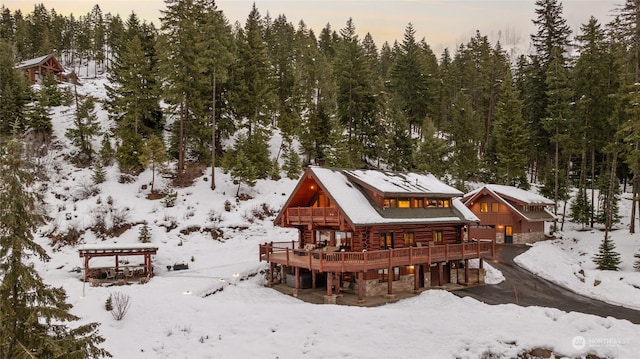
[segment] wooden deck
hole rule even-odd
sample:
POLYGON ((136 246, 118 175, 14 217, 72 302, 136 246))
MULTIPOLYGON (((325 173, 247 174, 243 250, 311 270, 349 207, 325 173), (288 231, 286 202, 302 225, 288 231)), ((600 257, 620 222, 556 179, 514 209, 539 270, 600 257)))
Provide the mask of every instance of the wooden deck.
POLYGON ((458 244, 437 245, 422 247, 414 247, 364 252, 325 252, 321 250, 307 250, 299 248, 296 241, 290 242, 273 242, 260 245, 260 259, 268 262, 323 272, 363 272, 374 269, 380 269, 401 266, 430 264, 434 263, 477 258, 492 257, 494 253, 494 241, 465 242, 458 244))
POLYGON ((293 207, 286 210, 286 222, 290 225, 306 225, 310 224, 327 225, 339 225, 340 221, 340 213, 338 209, 334 207, 293 207))

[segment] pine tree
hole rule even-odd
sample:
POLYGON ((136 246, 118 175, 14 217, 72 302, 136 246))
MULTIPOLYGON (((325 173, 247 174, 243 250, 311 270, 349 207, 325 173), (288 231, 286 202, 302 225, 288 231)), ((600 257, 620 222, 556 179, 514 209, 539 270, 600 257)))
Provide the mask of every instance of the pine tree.
POLYGON ((115 157, 115 151, 112 147, 110 137, 107 132, 105 132, 102 139, 100 151, 99 152, 100 160, 103 166, 109 166, 112 164, 115 157))
POLYGON ((152 173, 151 192, 154 193, 155 173, 157 168, 163 168, 164 164, 167 160, 165 148, 164 144, 160 138, 154 135, 152 135, 144 144, 142 152, 140 156, 140 162, 144 167, 151 166, 152 173))
POLYGON ((74 120, 74 127, 69 127, 65 134, 72 144, 80 149, 80 160, 86 160, 91 161, 94 154, 92 143, 93 138, 99 134, 100 128, 94 108, 94 104, 92 99, 88 98, 82 102, 76 112, 74 120))
POLYGON ((522 101, 519 100, 517 91, 512 85, 511 77, 507 76, 506 81, 503 82, 499 101, 497 106, 496 117, 493 130, 493 140, 495 144, 496 161, 495 165, 496 175, 498 182, 508 185, 514 185, 518 178, 526 177, 526 168, 528 161, 528 153, 529 151, 526 124, 522 116, 522 101))
POLYGON ((469 95, 461 90, 456 97, 452 106, 451 121, 449 129, 449 140, 453 144, 450 162, 450 171, 460 190, 464 190, 466 181, 478 172, 479 166, 478 150, 480 130, 482 122, 478 120, 478 116, 473 109, 469 95))
POLYGON ((94 170, 92 178, 94 183, 96 184, 100 184, 105 182, 106 178, 106 171, 102 163, 102 161, 97 161, 94 167, 94 170))
POLYGON ((150 228, 147 222, 145 220, 142 226, 139 231, 139 233, 138 240, 143 243, 147 243, 151 242, 151 237, 150 228))
POLYGON ((299 178, 302 171, 301 164, 300 166, 301 161, 299 156, 293 145, 289 144, 285 152, 284 157, 284 162, 283 169, 289 179, 295 179, 299 178))
POLYGON ((0 147, 0 229, 0 270, 3 274, 0 285, 0 358, 52 358, 57 357, 89 358, 110 357, 108 352, 97 346, 105 340, 97 333, 98 323, 92 323, 69 328, 68 323, 77 321, 79 318, 69 312, 71 305, 65 302, 66 295, 63 288, 54 288, 45 284, 33 265, 33 260, 49 261, 49 257, 44 248, 34 241, 34 234, 38 227, 44 220, 41 197, 31 190, 33 179, 28 163, 23 159, 22 144, 14 139, 0 147))
POLYGON ((594 254, 593 260, 599 270, 611 270, 615 271, 619 270, 620 258, 620 254, 615 251, 615 243, 608 238, 606 235, 599 247, 599 251, 595 256, 594 254))
POLYGON ((263 38, 263 19, 254 4, 243 28, 238 35, 238 61, 231 93, 232 104, 239 127, 245 134, 247 140, 237 142, 236 146, 243 146, 242 153, 245 159, 250 162, 256 178, 266 178, 270 172, 269 146, 268 142, 271 136, 271 119, 274 112, 274 104, 275 98, 272 84, 273 76, 270 70, 270 65, 267 55, 267 50, 263 38))
POLYGON ((571 217, 573 222, 582 224, 583 228, 590 224, 593 209, 587 197, 586 188, 581 188, 578 192, 577 196, 573 199, 571 207, 572 215, 571 217))
POLYGON ((13 47, 10 43, 0 38, 0 135, 9 135, 16 129, 22 131, 26 128, 25 117, 26 106, 32 97, 30 87, 27 81, 27 78, 14 69, 15 61, 13 47))

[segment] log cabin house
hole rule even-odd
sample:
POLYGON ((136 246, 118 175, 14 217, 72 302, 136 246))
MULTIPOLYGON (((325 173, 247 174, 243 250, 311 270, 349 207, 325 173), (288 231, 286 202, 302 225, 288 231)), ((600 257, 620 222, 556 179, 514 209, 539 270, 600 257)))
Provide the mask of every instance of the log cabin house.
POLYGON ((468 193, 463 198, 463 202, 480 220, 480 224, 473 224, 469 226, 469 238, 493 240, 497 243, 515 243, 520 244, 539 241, 547 238, 545 231, 545 223, 554 221, 556 217, 549 209, 555 206, 553 201, 540 195, 511 186, 489 184, 468 193))
POLYGON ((276 226, 298 228, 298 239, 294 241, 265 243, 260 245, 260 259, 270 263, 269 286, 280 280, 295 288, 294 295, 300 289, 326 287, 325 303, 335 303, 336 295, 345 290, 357 292, 359 302, 368 296, 385 295, 392 298, 395 291, 417 291, 426 288, 443 286, 447 283, 470 283, 474 277, 476 282, 484 280, 483 258, 493 256, 494 247, 491 241, 467 241, 465 228, 471 223, 479 223, 478 218, 462 204, 459 198, 463 193, 443 183, 430 174, 402 173, 371 170, 346 170, 310 167, 305 172, 274 221, 276 226), (469 259, 480 258, 480 268, 470 269, 469 259))
POLYGON ((46 73, 52 73, 57 82, 72 82, 77 81, 75 74, 66 72, 54 55, 50 54, 24 61, 16 65, 15 69, 24 71, 26 73, 31 85, 32 84, 39 83, 46 73))

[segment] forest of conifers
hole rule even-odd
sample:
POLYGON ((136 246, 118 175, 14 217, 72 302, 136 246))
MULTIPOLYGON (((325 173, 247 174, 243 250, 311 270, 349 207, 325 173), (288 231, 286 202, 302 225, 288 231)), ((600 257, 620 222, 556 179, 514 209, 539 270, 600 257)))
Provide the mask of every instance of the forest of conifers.
POLYGON ((531 18, 537 29, 531 36, 532 52, 512 60, 503 48, 479 32, 467 42, 436 55, 424 39, 416 39, 412 23, 407 24, 403 39, 378 47, 370 34, 359 39, 353 20, 334 30, 329 23, 317 34, 302 21, 293 25, 284 14, 274 17, 262 15, 254 5, 244 23, 230 24, 213 0, 166 0, 158 27, 132 13, 124 20, 119 15, 103 14, 97 4, 85 16, 62 16, 40 4, 29 15, 1 7, 0 29, 0 136, 24 132, 46 144, 52 128, 48 109, 73 96, 59 91, 45 77, 41 91, 33 92, 23 76, 12 69, 17 62, 53 53, 65 66, 83 78, 108 74, 107 102, 95 105, 92 98, 78 100, 75 127, 66 134, 78 148, 78 162, 98 166, 112 155, 122 172, 135 174, 143 170, 151 158, 169 158, 177 160, 177 174, 192 164, 221 166, 239 180, 250 185, 260 178, 277 177, 282 173, 296 179, 306 164, 319 162, 336 167, 428 171, 464 190, 466 182, 477 181, 528 187, 530 183, 540 183, 543 194, 558 201, 573 198, 575 221, 585 224, 614 206, 619 184, 629 182, 637 194, 640 185, 640 0, 628 0, 615 10, 611 23, 602 24, 593 17, 573 34, 564 19, 562 3, 556 0, 538 0, 531 18), (99 105, 108 111, 116 126, 101 131, 92 112, 99 105), (276 130, 282 139, 278 153, 269 152, 269 144, 276 130), (89 138, 103 136, 102 148, 92 148, 89 138))

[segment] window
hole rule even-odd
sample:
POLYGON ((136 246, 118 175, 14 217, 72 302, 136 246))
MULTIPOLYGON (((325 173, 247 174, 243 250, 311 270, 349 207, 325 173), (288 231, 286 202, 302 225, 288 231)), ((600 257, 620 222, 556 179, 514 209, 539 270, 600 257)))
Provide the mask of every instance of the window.
POLYGON ((329 207, 333 207, 333 205, 330 200, 331 199, 324 194, 325 193, 320 193, 313 204, 312 207, 325 207, 323 208, 329 207))
POLYGON ((392 249, 393 247, 393 233, 391 232, 383 232, 381 233, 380 234, 380 249, 392 249))
POLYGON ((492 202, 491 205, 491 212, 497 213, 498 211, 499 213, 499 203, 497 202, 492 202))
POLYGON ((396 199, 384 199, 383 208, 396 208, 396 199))
POLYGON ((480 212, 483 213, 488 213, 489 211, 489 209, 488 202, 484 202, 480 203, 480 212))
POLYGON ((414 246, 415 242, 415 236, 414 232, 404 232, 404 243, 406 247, 409 247, 414 246))
MULTIPOLYGON (((389 274, 388 269, 379 269, 378 274, 379 272, 379 282, 387 282, 389 279, 389 274)), ((391 275, 391 279, 392 281, 397 280, 399 279, 400 271, 399 272, 399 267, 393 267, 391 275)))
POLYGON ((450 202, 447 198, 447 200, 438 200, 437 203, 437 207, 442 208, 449 208, 450 206, 450 202))
POLYGON ((423 208, 424 206, 424 200, 421 198, 414 198, 413 201, 413 208, 423 208))
POLYGON ((437 200, 433 199, 427 199, 426 206, 429 207, 437 207, 437 200))
POLYGON ((410 208, 410 200, 406 198, 401 198, 403 199, 398 199, 397 206, 398 204, 398 208, 410 208))
POLYGON ((433 230, 433 241, 436 243, 441 243, 443 240, 443 234, 442 230, 433 230))

